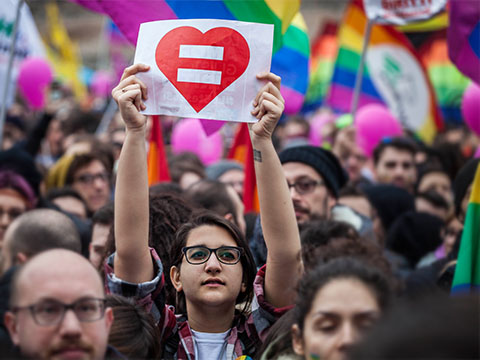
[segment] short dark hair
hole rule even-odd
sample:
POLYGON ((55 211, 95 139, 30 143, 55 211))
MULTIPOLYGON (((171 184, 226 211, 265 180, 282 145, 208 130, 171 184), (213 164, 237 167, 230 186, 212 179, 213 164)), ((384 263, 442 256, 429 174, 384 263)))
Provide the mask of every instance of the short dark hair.
POLYGON ((295 323, 297 324, 301 332, 303 332, 305 317, 311 309, 313 301, 320 290, 329 283, 338 279, 354 279, 358 280, 367 286, 373 293, 377 301, 379 307, 383 312, 390 303, 391 291, 390 286, 388 281, 380 270, 355 259, 343 257, 331 261, 325 264, 321 264, 309 273, 305 275, 300 282, 298 294, 297 294, 295 323))
POLYGON ((173 155, 168 159, 170 174, 173 183, 179 183, 183 174, 187 172, 191 172, 197 174, 201 179, 205 178, 205 166, 197 155, 191 152, 183 152, 179 154, 173 155))
POLYGON ((186 197, 195 207, 209 210, 219 215, 223 216, 230 213, 236 218, 236 212, 234 204, 229 195, 227 185, 217 180, 205 179, 193 184, 186 190, 185 195, 186 197))
POLYGON ((153 317, 141 306, 136 304, 133 299, 124 297, 117 295, 106 295, 106 306, 112 308, 115 320, 112 325, 109 336, 108 343, 128 358, 135 359, 155 359, 160 358, 161 352, 160 338, 161 336, 159 329, 155 324, 153 317))
POLYGON ((70 197, 74 198, 78 200, 83 204, 85 211, 85 213, 88 213, 88 209, 87 205, 85 201, 78 192, 69 186, 65 186, 65 187, 58 188, 54 188, 48 191, 48 192, 45 197, 45 199, 49 202, 54 202, 52 201, 58 198, 70 197))
MULTIPOLYGON (((183 257, 183 253, 182 249, 186 246, 188 237, 191 231, 202 226, 213 226, 221 228, 227 231, 239 247, 243 249, 243 253, 240 260, 243 271, 243 282, 246 288, 245 292, 240 292, 236 300, 236 304, 244 304, 241 313, 245 314, 250 307, 251 302, 253 298, 253 284, 256 274, 256 268, 252 253, 246 240, 238 227, 226 219, 211 212, 204 211, 192 215, 192 219, 178 230, 176 237, 171 249, 171 253, 173 260, 172 265, 180 269, 181 264, 183 257)), ((185 297, 182 291, 177 294, 177 307, 180 313, 185 313, 185 297)))
POLYGON ((113 202, 109 202, 94 213, 92 219, 92 226, 96 224, 98 224, 110 226, 114 221, 114 204, 113 202))
POLYGON ((386 149, 391 147, 397 150, 401 151, 405 151, 411 153, 413 157, 417 152, 417 147, 413 141, 407 138, 401 137, 396 137, 392 138, 387 138, 382 140, 374 149, 373 154, 374 163, 376 166, 381 156, 386 149))
POLYGON ((30 257, 44 251, 56 248, 64 248, 79 253, 81 252, 81 242, 79 233, 72 220, 61 212, 49 209, 37 209, 26 212, 16 219, 12 225, 15 226, 11 235, 13 239, 9 243, 11 259, 13 264, 17 254, 21 252, 30 257))
POLYGON ((112 167, 110 162, 106 158, 103 154, 90 152, 90 153, 79 154, 75 156, 70 165, 67 172, 65 180, 65 185, 71 185, 75 182, 75 178, 74 178, 76 174, 79 169, 89 165, 91 163, 96 160, 101 162, 105 168, 110 178, 112 174, 112 167))

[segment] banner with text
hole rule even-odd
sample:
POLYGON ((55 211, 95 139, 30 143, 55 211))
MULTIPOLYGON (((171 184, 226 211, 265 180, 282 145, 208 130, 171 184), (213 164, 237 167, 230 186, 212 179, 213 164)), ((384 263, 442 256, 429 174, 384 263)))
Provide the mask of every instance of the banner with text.
POLYGON ((425 20, 430 18, 445 9, 447 0, 364 0, 364 6, 368 18, 376 23, 385 24, 404 25, 411 22, 425 20))

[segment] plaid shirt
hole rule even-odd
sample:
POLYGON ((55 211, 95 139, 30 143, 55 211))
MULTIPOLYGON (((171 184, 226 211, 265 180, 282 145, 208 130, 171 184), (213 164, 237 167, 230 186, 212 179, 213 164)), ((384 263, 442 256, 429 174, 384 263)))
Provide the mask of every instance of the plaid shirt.
MULTIPOLYGON (((185 315, 175 315, 174 307, 165 304, 165 300, 162 290, 164 286, 163 267, 160 259, 154 249, 150 250, 156 269, 157 276, 151 281, 139 284, 128 283, 116 277, 114 273, 113 264, 114 254, 109 257, 105 265, 105 285, 107 293, 112 293, 135 298, 136 302, 146 308, 153 316, 161 332, 162 345, 164 350, 164 358, 195 360, 195 347, 194 338, 187 319, 185 315)), ((265 265, 258 272, 254 282, 254 298, 252 306, 252 312, 247 316, 239 315, 235 316, 233 325, 226 339, 226 351, 227 359, 233 360, 242 355, 248 355, 253 356, 259 345, 266 335, 271 325, 282 315, 292 307, 275 308, 264 300, 265 265)))

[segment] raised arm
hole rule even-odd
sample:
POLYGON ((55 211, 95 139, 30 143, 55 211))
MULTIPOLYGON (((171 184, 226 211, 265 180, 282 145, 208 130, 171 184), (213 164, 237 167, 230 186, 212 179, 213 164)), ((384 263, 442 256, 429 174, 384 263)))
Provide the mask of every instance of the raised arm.
POLYGON ((294 303, 296 293, 295 288, 303 270, 300 255, 300 239, 293 206, 287 184, 280 161, 275 150, 271 139, 275 127, 284 109, 284 101, 280 91, 281 78, 271 73, 257 75, 257 79, 267 81, 266 85, 260 90, 254 102, 254 109, 251 113, 258 118, 259 122, 250 126, 250 132, 253 148, 256 177, 260 206, 261 222, 265 242, 268 250, 265 280, 265 296, 267 301, 275 307, 287 306, 294 303))
POLYGON ((125 281, 133 283, 140 283, 152 280, 154 276, 153 264, 148 245, 149 217, 149 210, 147 160, 145 141, 146 117, 139 112, 145 109, 144 101, 147 96, 147 87, 134 75, 140 72, 148 71, 149 67, 142 64, 135 64, 125 69, 120 82, 112 91, 112 96, 118 104, 121 114, 126 126, 126 136, 120 156, 116 181, 115 198, 115 217, 114 221, 116 252, 114 260, 114 271, 116 276, 125 281))

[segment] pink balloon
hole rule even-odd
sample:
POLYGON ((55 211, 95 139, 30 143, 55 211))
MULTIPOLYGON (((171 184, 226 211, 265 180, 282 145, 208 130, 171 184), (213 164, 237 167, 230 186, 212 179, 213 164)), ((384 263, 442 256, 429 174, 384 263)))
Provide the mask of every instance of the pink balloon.
POLYGON ((310 122, 309 143, 315 146, 321 146, 323 142, 322 134, 322 130, 325 125, 334 121, 334 115, 329 113, 320 113, 312 118, 310 122))
POLYGON ((188 151, 194 153, 199 156, 199 157, 206 166, 217 161, 222 157, 223 151, 223 142, 221 134, 217 132, 207 137, 199 120, 197 119, 182 119, 173 128, 171 139, 172 151, 176 154, 188 151))
POLYGON ((463 117, 465 122, 473 132, 480 136, 480 87, 473 82, 467 87, 467 88, 463 96, 461 105, 461 109, 463 117))
POLYGON ((356 137, 356 141, 358 146, 363 149, 368 158, 372 156, 374 148, 380 143, 383 138, 390 137, 399 136, 403 134, 402 127, 396 119, 385 106, 378 104, 370 104, 359 109, 355 117, 356 137))
POLYGON ((103 98, 107 98, 110 94, 112 90, 113 86, 113 79, 110 73, 100 70, 95 72, 93 76, 92 81, 90 87, 92 92, 95 96, 103 98))
POLYGON ((40 109, 44 107, 46 99, 46 95, 47 89, 53 79, 53 72, 51 66, 45 59, 38 57, 31 57, 26 59, 21 63, 17 80, 18 86, 21 93, 32 109, 40 109))

